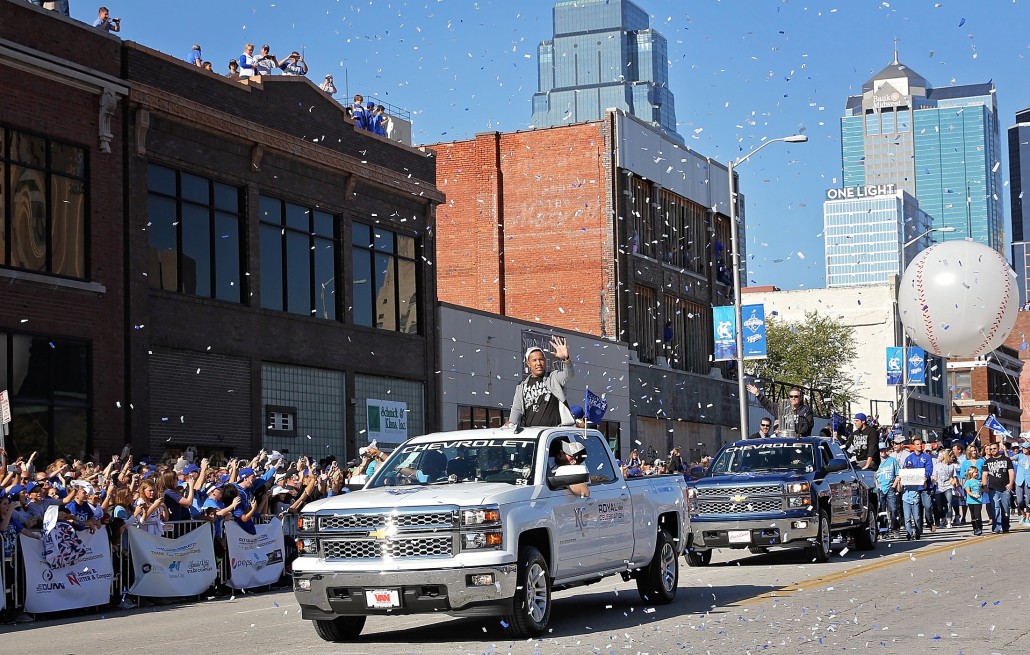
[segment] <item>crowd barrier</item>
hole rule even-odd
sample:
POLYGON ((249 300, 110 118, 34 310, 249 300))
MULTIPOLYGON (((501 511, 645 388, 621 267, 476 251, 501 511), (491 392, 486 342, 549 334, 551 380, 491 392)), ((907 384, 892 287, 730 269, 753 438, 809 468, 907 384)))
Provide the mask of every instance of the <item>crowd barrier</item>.
MULTIPOLYGON (((111 535, 106 526, 97 531, 110 540, 111 576, 108 602, 123 608, 135 607, 146 597, 177 598, 201 598, 213 591, 232 593, 232 589, 267 589, 281 577, 275 571, 283 571, 287 562, 287 554, 293 550, 287 542, 293 532, 289 517, 283 519, 283 530, 273 530, 267 526, 279 517, 266 515, 253 518, 258 527, 258 539, 244 533, 229 522, 223 523, 223 533, 220 539, 214 539, 214 527, 211 522, 203 520, 165 522, 165 530, 161 536, 171 540, 179 540, 199 529, 207 530, 197 534, 203 537, 209 535, 214 549, 214 581, 202 591, 185 594, 168 593, 146 595, 131 593, 137 575, 132 548, 129 544, 128 531, 140 528, 130 527, 120 535, 111 535), (246 543, 248 547, 256 542, 249 553, 236 553, 238 557, 232 557, 229 552, 238 543, 246 543), (246 538, 230 544, 226 542, 233 530, 246 538), (264 569, 264 578, 253 571, 264 569), (260 539, 263 532, 268 533, 265 539, 260 539), (280 537, 277 544, 274 536, 280 537)), ((26 569, 20 537, 10 540, 0 533, 0 553, 2 558, 0 610, 10 614, 26 611, 26 569)), ((48 580, 54 577, 54 571, 45 569, 42 576, 48 580)), ((106 605, 96 605, 97 610, 106 605)))

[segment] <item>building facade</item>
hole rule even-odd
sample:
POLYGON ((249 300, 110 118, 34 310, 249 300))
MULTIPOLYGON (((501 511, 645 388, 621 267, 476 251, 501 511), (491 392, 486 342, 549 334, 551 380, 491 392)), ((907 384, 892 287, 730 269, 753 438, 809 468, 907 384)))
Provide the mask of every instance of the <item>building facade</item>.
POLYGON ((915 255, 930 245, 930 218, 920 209, 917 201, 907 192, 898 190, 894 184, 828 190, 823 206, 826 272, 826 284, 828 288, 872 285, 880 285, 896 279, 915 255))
POLYGON ((430 154, 355 128, 340 106, 303 76, 234 81, 23 2, 0 1, 0 53, 13 65, 3 66, 3 172, 17 177, 18 194, 3 199, 16 207, 0 275, 15 281, 4 287, 5 301, 24 310, 6 314, 8 387, 18 416, 11 433, 16 452, 81 457, 118 452, 127 444, 136 456, 173 455, 192 445, 204 456, 250 455, 262 447, 298 455, 347 457, 372 437, 388 444, 437 427, 434 207, 444 198, 436 189, 434 161, 430 154), (33 245, 19 220, 43 236, 33 245), (35 262, 24 258, 22 243, 39 251, 35 262), (282 120, 304 106, 299 120, 282 120), (316 143, 307 136, 315 132, 326 136, 316 143))
MULTIPOLYGON (((631 115, 612 111, 603 120, 524 132, 481 134, 470 140, 436 145, 438 187, 447 194, 447 202, 437 211, 438 289, 442 302, 626 344, 629 351, 629 440, 636 446, 666 453, 674 444, 712 453, 721 443, 737 438, 737 402, 732 363, 711 364, 712 342, 711 306, 732 303, 727 267, 729 236, 727 167, 674 143, 631 115)), ((494 398, 496 407, 507 409, 511 398, 494 398)))
POLYGON ((951 397, 951 422, 956 433, 968 435, 979 434, 982 443, 999 440, 1000 435, 994 435, 982 425, 989 415, 995 416, 1014 436, 1019 434, 1022 419, 1021 400, 1019 386, 1023 364, 1018 351, 1003 344, 988 356, 980 356, 970 360, 950 360, 947 365, 948 387, 951 397))
POLYGON ((845 115, 841 120, 841 140, 844 187, 892 184, 915 197, 921 209, 933 218, 933 227, 952 227, 955 232, 934 234, 934 241, 971 238, 1004 254, 1005 241, 1002 197, 1000 134, 993 82, 936 88, 909 67, 900 63, 896 51, 894 61, 863 84, 863 94, 848 97, 845 115))
POLYGON ((790 322, 803 320, 806 312, 814 311, 853 328, 856 348, 852 384, 855 397, 851 405, 853 412, 862 412, 877 418, 882 426, 891 424, 895 416, 905 415, 907 430, 925 437, 941 436, 950 425, 951 416, 945 384, 946 378, 943 359, 928 353, 925 364, 926 386, 910 386, 906 394, 900 386, 888 386, 886 371, 886 347, 902 345, 901 323, 898 319, 895 283, 842 288, 781 291, 755 290, 745 289, 744 303, 764 303, 766 316, 776 315, 777 319, 790 322), (907 409, 903 412, 897 412, 903 401, 907 409))
POLYGON ((532 124, 537 127, 557 126, 601 119, 607 109, 613 108, 629 113, 650 124, 675 142, 684 142, 677 130, 674 96, 668 85, 667 43, 664 36, 650 27, 648 13, 631 0, 562 0, 553 7, 553 38, 540 43, 537 50, 538 64, 538 89, 533 98, 532 124))
POLYGON ((1030 107, 1016 113, 1015 124, 1008 128, 1009 181, 1012 236, 1012 263, 1016 273, 1021 305, 1025 305, 1030 297, 1028 290, 1030 283, 1030 256, 1028 244, 1030 240, 1030 212, 1024 213, 1024 190, 1030 190, 1030 107))
POLYGON ((574 370, 566 389, 567 404, 583 406, 586 389, 606 399, 608 407, 603 420, 597 427, 607 436, 614 453, 629 452, 630 414, 628 367, 629 350, 626 344, 566 330, 559 330, 534 322, 522 321, 443 303, 439 303, 439 327, 441 430, 454 430, 501 426, 507 421, 516 386, 528 375, 524 359, 526 350, 532 346, 542 347, 548 359, 548 370, 554 370, 555 360, 549 356, 551 335, 566 338, 574 370))

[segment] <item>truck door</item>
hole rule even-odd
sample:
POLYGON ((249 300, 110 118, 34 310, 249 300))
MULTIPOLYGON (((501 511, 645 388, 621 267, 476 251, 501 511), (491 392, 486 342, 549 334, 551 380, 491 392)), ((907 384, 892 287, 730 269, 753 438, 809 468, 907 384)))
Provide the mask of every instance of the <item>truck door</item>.
MULTIPOLYGON (((599 550, 597 542, 597 521, 596 500, 592 497, 582 498, 567 489, 548 490, 548 499, 554 519, 555 539, 557 548, 556 569, 558 577, 567 577, 595 571, 598 567, 599 550)), ((582 441, 581 435, 565 434, 555 434, 548 445, 547 470, 550 471, 555 465, 554 455, 565 441, 582 441)), ((588 447, 587 467, 590 467, 588 447)))
POLYGON ((625 482, 616 472, 607 447, 598 435, 590 434, 584 442, 587 449, 586 465, 590 473, 591 508, 596 512, 598 528, 599 568, 610 568, 614 564, 620 564, 632 558, 634 549, 633 518, 632 506, 628 487, 625 482))
MULTIPOLYGON (((845 485, 847 490, 846 497, 841 500, 847 503, 845 510, 848 517, 857 521, 861 521, 863 508, 862 487, 860 479, 855 471, 850 470, 841 472, 844 476, 845 485)), ((829 446, 834 458, 840 458, 849 459, 848 454, 844 452, 838 443, 830 441, 829 446)))

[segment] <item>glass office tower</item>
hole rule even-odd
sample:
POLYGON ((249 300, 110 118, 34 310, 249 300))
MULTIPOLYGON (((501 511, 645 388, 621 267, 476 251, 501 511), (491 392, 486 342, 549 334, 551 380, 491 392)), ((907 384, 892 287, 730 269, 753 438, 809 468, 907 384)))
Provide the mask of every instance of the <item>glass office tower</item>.
POLYGON ((667 41, 664 36, 650 28, 648 13, 629 0, 574 0, 557 2, 553 9, 554 33, 552 40, 541 42, 538 47, 538 92, 534 94, 532 122, 537 127, 553 126, 601 119, 607 108, 620 109, 645 121, 676 142, 683 143, 682 137, 677 133, 674 98, 668 87, 667 41))
POLYGON ((994 84, 989 83, 934 88, 920 75, 899 62, 896 51, 894 61, 865 83, 862 95, 849 96, 845 115, 841 120, 843 182, 845 187, 890 184, 915 196, 920 206, 932 219, 932 227, 954 227, 954 233, 933 233, 934 241, 971 238, 1002 253, 1005 243, 1000 166, 1000 138, 994 84))
POLYGON ((823 209, 826 271, 826 287, 832 288, 882 284, 892 281, 901 270, 902 254, 906 266, 916 254, 930 245, 928 231, 930 219, 910 194, 896 189, 893 184, 874 187, 857 187, 828 190, 823 209))
POLYGON ((1030 107, 1016 113, 1016 123, 1008 129, 1010 200, 1012 235, 1012 261, 1017 277, 1021 305, 1025 305, 1030 296, 1027 289, 1030 282, 1030 218, 1030 211, 1024 213, 1024 195, 1030 188, 1030 107))

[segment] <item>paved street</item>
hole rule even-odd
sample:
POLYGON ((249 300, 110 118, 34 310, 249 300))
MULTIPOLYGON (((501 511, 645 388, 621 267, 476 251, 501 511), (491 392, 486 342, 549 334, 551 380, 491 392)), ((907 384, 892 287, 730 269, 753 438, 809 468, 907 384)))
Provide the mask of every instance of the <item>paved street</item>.
POLYGON ((681 564, 680 592, 672 606, 652 607, 641 603, 633 584, 610 578, 594 586, 557 593, 549 635, 545 639, 514 642, 504 637, 498 622, 422 616, 369 619, 361 644, 330 645, 318 639, 309 623, 301 620, 292 593, 238 594, 235 599, 123 611, 3 628, 5 645, 16 642, 19 655, 67 653, 173 653, 222 651, 235 645, 269 654, 298 652, 460 654, 624 653, 656 655, 660 653, 795 653, 853 651, 889 653, 1014 654, 1030 651, 1030 631, 1025 620, 1028 593, 1025 554, 1030 546, 1030 530, 1017 525, 1009 535, 972 538, 966 529, 943 530, 918 543, 883 541, 874 553, 845 552, 822 565, 811 564, 793 552, 718 558, 709 568, 693 569, 681 564))

